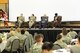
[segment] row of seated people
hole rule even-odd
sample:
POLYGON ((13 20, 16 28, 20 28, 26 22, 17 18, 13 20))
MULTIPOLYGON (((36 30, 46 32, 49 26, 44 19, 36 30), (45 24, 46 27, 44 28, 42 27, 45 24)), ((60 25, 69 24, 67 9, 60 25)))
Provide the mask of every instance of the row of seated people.
MULTIPOLYGON (((80 50, 79 49, 80 49, 79 45, 80 46, 80 35, 77 35, 77 33, 75 31, 74 32, 72 28, 70 30, 68 33, 65 27, 62 29, 62 33, 61 33, 57 35, 56 41, 53 43, 53 45, 51 44, 47 46, 48 49, 48 46, 51 46, 52 47, 52 50, 48 51, 48 53, 55 53, 55 51, 54 50, 58 50, 58 49, 66 49, 67 50, 68 49, 68 51, 67 52, 69 52, 69 53, 80 53, 80 50), (71 44, 72 42, 70 41, 76 37, 77 38, 77 41, 75 42, 75 44, 71 44), (77 36, 77 37, 76 36, 77 36), (53 47, 52 46, 53 46, 53 47)), ((43 42, 44 37, 43 36, 42 34, 37 34, 35 35, 35 42, 37 43, 33 44, 30 51, 31 53, 43 53, 43 48, 45 49, 47 49, 42 46, 45 44, 45 47, 48 44, 43 42)), ((63 53, 65 53, 64 51, 63 53)), ((59 51, 61 52, 60 50, 59 51)), ((45 52, 45 51, 44 51, 45 52)), ((57 52, 58 52, 58 51, 57 52)))
MULTIPOLYGON (((20 41, 20 46, 21 48, 24 41, 26 37, 27 38, 29 42, 26 42, 30 44, 26 45, 30 47, 27 47, 26 51, 27 49, 27 52, 34 53, 43 53, 47 52, 52 53, 52 51, 56 50, 54 49, 58 50, 56 49, 62 49, 67 48, 67 45, 70 45, 71 41, 77 34, 75 31, 74 32, 72 28, 71 28, 69 33, 64 26, 63 30, 62 28, 62 34, 61 32, 59 35, 58 34, 56 39, 58 39, 52 44, 48 42, 49 43, 44 43, 43 41, 44 37, 43 34, 35 34, 34 37, 36 38, 33 38, 31 34, 28 33, 28 31, 22 30, 20 30, 20 28, 15 29, 15 32, 13 28, 11 28, 11 30, 9 34, 8 35, 7 43, 5 49, 1 52, 3 53, 7 52, 6 53, 8 52, 9 53, 8 51, 10 51, 11 47, 11 43, 12 43, 14 39, 19 39, 20 41), (57 48, 57 46, 55 49, 55 45, 61 46, 57 48), (47 50, 49 51, 45 51, 47 48, 49 49, 47 50), (49 47, 50 47, 52 48, 48 48, 49 47), (50 45, 47 45, 48 44, 50 45), (46 47, 46 46, 47 46, 47 47, 46 47)), ((80 53, 80 49, 79 51, 80 47, 80 35, 77 36, 77 41, 75 42, 75 46, 70 47, 71 52, 74 53, 80 53)), ((17 47, 16 45, 15 47, 17 47)), ((17 42, 17 44, 18 44, 18 43, 17 42)), ((19 49, 19 51, 20 51, 20 50, 19 49)))
MULTIPOLYGON (((42 28, 47 28, 48 22, 48 17, 45 13, 44 16, 41 16, 41 20, 38 25, 39 25, 40 29, 41 28, 44 27, 42 28)), ((57 12, 54 17, 54 22, 53 20, 51 24, 52 26, 53 27, 60 26, 62 18, 62 16, 58 16, 57 12)), ((29 20, 28 24, 29 28, 33 27, 34 25, 34 28, 37 24, 36 23, 36 17, 33 13, 29 18, 29 20)), ((19 27, 23 25, 25 24, 23 24, 25 19, 24 18, 23 14, 20 14, 22 15, 17 17, 17 22, 19 27)))
MULTIPOLYGON (((29 51, 29 48, 33 45, 34 41, 32 36, 29 32, 24 30, 25 29, 21 30, 20 28, 13 29, 15 28, 11 28, 9 34, 8 32, 6 36, 7 36, 6 42, 7 40, 6 46, 3 51, 1 50, 2 53, 11 53, 11 51, 16 52, 15 48, 17 48, 19 52, 24 53, 23 49, 24 51, 25 49, 24 50, 25 45, 24 47, 25 43, 27 46, 26 47, 26 51, 29 51), (18 39, 19 41, 20 42, 15 42, 12 50, 12 44, 14 40, 15 40, 18 39), (20 44, 19 45, 19 43, 20 43, 20 44)), ((2 36, 3 39, 3 34, 1 34, 2 36)), ((4 47, 4 44, 3 45, 4 47)), ((1 48, 0 47, 0 49, 1 49, 1 48)))

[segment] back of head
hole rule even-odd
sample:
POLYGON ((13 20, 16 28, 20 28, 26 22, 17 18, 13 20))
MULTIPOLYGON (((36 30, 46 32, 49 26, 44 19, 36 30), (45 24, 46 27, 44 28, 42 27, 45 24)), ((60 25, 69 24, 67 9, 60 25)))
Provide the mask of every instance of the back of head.
POLYGON ((0 36, 0 43, 2 43, 2 38, 0 36))
POLYGON ((80 42, 80 35, 78 35, 78 38, 77 36, 78 39, 79 44, 80 42))
POLYGON ((67 35, 68 32, 64 26, 62 30, 63 35, 67 35))
POLYGON ((20 32, 21 30, 18 26, 16 29, 17 32, 20 32))
POLYGON ((25 30, 22 29, 21 32, 21 34, 25 34, 25 30))
POLYGON ((73 31, 73 28, 71 26, 70 31, 73 31))
POLYGON ((10 31, 14 31, 14 28, 12 27, 11 26, 10 31))
POLYGON ((56 39, 59 40, 62 38, 62 35, 58 34, 56 39))
POLYGON ((34 36, 36 37, 35 38, 36 42, 38 42, 43 41, 43 37, 44 38, 42 34, 38 34, 34 36))
POLYGON ((45 42, 42 47, 42 50, 46 50, 49 51, 53 49, 53 43, 47 42, 45 42))
POLYGON ((10 31, 10 35, 13 36, 15 35, 15 31, 10 31))

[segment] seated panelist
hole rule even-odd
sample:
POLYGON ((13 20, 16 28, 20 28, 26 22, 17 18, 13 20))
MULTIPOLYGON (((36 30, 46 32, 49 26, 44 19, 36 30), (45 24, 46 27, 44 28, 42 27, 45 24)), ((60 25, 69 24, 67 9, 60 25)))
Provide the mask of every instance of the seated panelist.
POLYGON ((41 29, 43 25, 44 29, 45 28, 47 24, 48 21, 48 17, 45 13, 44 16, 41 16, 40 27, 41 29))
POLYGON ((54 27, 60 26, 62 18, 62 16, 58 16, 57 12, 54 17, 54 20, 52 26, 53 24, 53 28, 54 27))
POLYGON ((24 24, 25 19, 23 15, 22 13, 17 19, 19 20, 17 20, 19 24, 19 28, 23 22, 24 24))
POLYGON ((35 24, 36 20, 36 17, 33 13, 29 18, 29 28, 30 28, 35 24))

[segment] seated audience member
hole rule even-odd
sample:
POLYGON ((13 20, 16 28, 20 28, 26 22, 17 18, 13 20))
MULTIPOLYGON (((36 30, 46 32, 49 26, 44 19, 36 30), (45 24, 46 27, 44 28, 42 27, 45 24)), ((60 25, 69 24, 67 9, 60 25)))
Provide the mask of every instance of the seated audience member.
POLYGON ((16 32, 12 31, 10 32, 11 36, 7 41, 6 47, 4 51, 2 52, 4 53, 10 51, 11 47, 11 43, 14 42, 12 41, 19 38, 16 36, 15 37, 15 33, 16 32))
POLYGON ((47 42, 45 42, 42 46, 42 53, 53 53, 53 43, 47 42))
POLYGON ((45 13, 44 16, 41 16, 40 27, 41 29, 42 27, 42 25, 44 29, 45 28, 47 27, 48 17, 45 13))
POLYGON ((74 28, 70 28, 70 32, 69 30, 68 35, 70 35, 72 38, 73 40, 77 34, 77 32, 72 29, 74 28))
POLYGON ((65 27, 63 27, 62 32, 60 35, 62 35, 62 39, 66 44, 70 44, 71 40, 72 40, 71 36, 67 34, 68 32, 65 27))
POLYGON ((28 42, 29 47, 29 51, 31 47, 34 43, 33 35, 29 33, 29 32, 25 30, 25 29, 24 27, 25 33, 25 34, 27 37, 29 44, 28 42))
POLYGON ((24 41, 27 37, 25 34, 25 30, 22 29, 21 32, 21 34, 17 35, 15 35, 19 38, 20 42, 20 47, 24 46, 23 45, 24 41))
POLYGON ((25 31, 25 35, 28 37, 30 44, 30 46, 33 45, 34 41, 32 34, 28 33, 30 32, 25 31))
POLYGON ((79 35, 80 37, 80 32, 77 33, 79 34, 75 36, 75 40, 79 35))
POLYGON ((35 26, 36 18, 36 17, 33 13, 32 16, 29 17, 29 28, 31 28, 34 24, 35 26))
POLYGON ((20 28, 23 22, 24 24, 25 19, 22 13, 17 19, 18 19, 19 26, 20 28))
POLYGON ((54 42, 54 44, 58 44, 62 50, 63 47, 64 48, 68 47, 67 46, 67 45, 64 41, 63 43, 62 36, 61 35, 57 35, 57 39, 56 37, 57 41, 54 42))
POLYGON ((8 32, 7 34, 7 38, 11 37, 13 35, 11 35, 11 31, 12 31, 16 30, 12 27, 11 26, 9 34, 8 32))
POLYGON ((36 40, 35 44, 33 44, 30 50, 31 53, 41 53, 42 52, 42 48, 41 50, 43 43, 43 35, 41 34, 37 34, 35 37, 35 42, 36 40))
POLYGON ((18 26, 15 30, 16 34, 14 35, 18 36, 16 35, 21 35, 21 30, 18 26))
POLYGON ((2 43, 2 38, 0 36, 0 43, 2 43))
POLYGON ((73 47, 72 45, 70 49, 71 53, 80 53, 80 36, 78 36, 77 39, 77 41, 75 45, 73 47))

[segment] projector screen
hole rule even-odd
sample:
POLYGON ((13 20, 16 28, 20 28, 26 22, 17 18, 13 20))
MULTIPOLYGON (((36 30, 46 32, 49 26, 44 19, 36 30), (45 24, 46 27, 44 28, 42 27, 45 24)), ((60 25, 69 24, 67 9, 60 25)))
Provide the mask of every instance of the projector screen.
POLYGON ((49 15, 49 21, 53 21, 54 19, 54 14, 57 13, 59 13, 57 14, 62 16, 62 21, 80 21, 80 5, 79 7, 80 3, 80 0, 9 0, 9 21, 16 21, 17 20, 17 16, 21 16, 20 15, 22 12, 25 18, 25 22, 26 21, 30 20, 28 19, 30 15, 31 17, 31 14, 34 14, 37 18, 36 22, 37 21, 40 21, 41 19, 41 15, 42 17, 45 13, 48 17, 49 15))

